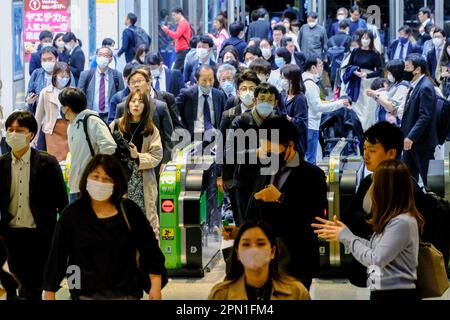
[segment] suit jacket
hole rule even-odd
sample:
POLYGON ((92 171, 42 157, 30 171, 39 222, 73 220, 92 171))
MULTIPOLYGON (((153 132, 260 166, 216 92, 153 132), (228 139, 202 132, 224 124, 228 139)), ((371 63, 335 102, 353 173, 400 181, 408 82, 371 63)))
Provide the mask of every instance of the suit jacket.
MULTIPOLYGON (((430 73, 432 78, 435 82, 439 84, 441 82, 436 79, 436 72, 438 64, 438 61, 436 55, 436 48, 434 47, 428 52, 427 57, 427 62, 428 70, 430 73)), ((445 50, 445 49, 444 47, 441 52, 441 57, 443 52, 444 54, 445 50)))
MULTIPOLYGON (((97 76, 97 72, 96 68, 94 74, 90 80, 88 78, 93 69, 82 71, 78 84, 78 88, 83 91, 86 95, 88 108, 93 110, 94 103, 96 98, 95 95, 95 87, 97 76), (89 83, 86 82, 89 81, 89 83)), ((107 72, 108 76, 108 86, 107 90, 109 99, 109 101, 106 101, 106 109, 109 109, 107 105, 110 105, 111 98, 119 91, 124 90, 124 84, 122 74, 116 70, 108 68, 107 72), (116 88, 114 77, 118 80, 118 88, 116 88)))
POLYGON ((246 39, 250 39, 256 37, 262 39, 268 39, 269 35, 270 28, 270 24, 268 21, 262 20, 258 20, 250 23, 248 33, 248 38, 246 39))
POLYGON ((73 85, 77 85, 81 74, 83 72, 85 65, 85 57, 84 53, 81 48, 81 47, 77 46, 69 56, 69 61, 70 69, 75 79, 75 84, 73 85))
POLYGON ((119 58, 124 52, 125 54, 125 58, 127 63, 131 62, 134 58, 136 54, 135 44, 134 31, 136 27, 131 25, 127 28, 124 29, 122 36, 122 46, 120 50, 119 49, 118 54, 119 58))
MULTIPOLYGON (((387 52, 389 60, 393 60, 398 46, 399 44, 399 40, 396 40, 392 42, 392 43, 389 47, 387 52)), ((415 48, 413 44, 410 42, 408 42, 408 45, 406 54, 408 55, 415 52, 415 48)))
MULTIPOLYGON (((194 138, 194 134, 195 122, 197 119, 197 113, 199 101, 199 90, 197 85, 190 88, 181 90, 180 95, 176 99, 177 106, 180 113, 181 119, 184 127, 190 132, 192 139, 194 138)), ((220 90, 212 88, 212 97, 214 112, 215 122, 214 124, 215 128, 219 128, 221 122, 221 118, 224 110, 226 101, 226 97, 224 93, 220 90)))
POLYGON ((295 62, 300 68, 302 73, 304 72, 305 68, 306 57, 303 53, 296 51, 295 50, 294 55, 295 62))
POLYGON ((41 54, 39 49, 37 52, 32 53, 30 60, 29 69, 29 75, 31 76, 35 70, 41 68, 41 54))
MULTIPOLYGON (((286 267, 283 271, 296 278, 302 280, 307 287, 311 282, 311 278, 317 273, 319 268, 318 239, 311 226, 317 216, 323 216, 327 203, 327 186, 324 172, 320 168, 300 159, 300 165, 292 169, 286 181, 279 191, 284 195, 280 203, 267 203, 251 198, 247 213, 247 219, 260 219, 271 225, 275 234, 290 257, 289 261, 280 261, 287 263, 286 267)), ((254 191, 259 192, 271 183, 271 176, 258 175, 254 191)))
MULTIPOLYGON (((194 63, 188 63, 185 67, 183 76, 185 84, 186 83, 190 81, 192 85, 197 83, 196 77, 195 79, 195 74, 200 65, 200 63, 198 59, 193 62, 194 63)), ((217 64, 212 60, 210 60, 209 63, 210 66, 213 67, 217 64)))
POLYGON ((176 97, 185 86, 185 85, 182 73, 178 70, 172 69, 174 70, 171 70, 167 68, 165 68, 166 75, 165 80, 166 78, 166 91, 170 93, 176 97))
MULTIPOLYGON (((29 197, 31 211, 38 230, 45 235, 48 241, 51 241, 57 220, 57 212, 61 213, 68 203, 66 188, 61 169, 59 164, 53 156, 31 149, 30 168, 30 174, 29 197)), ((2 178, 0 180, 0 234, 7 228, 12 216, 9 210, 11 186, 11 167, 12 159, 11 152, 0 157, 0 174, 2 178)))
POLYGON ((436 95, 434 87, 431 81, 425 76, 424 76, 417 85, 415 89, 411 92, 409 100, 405 104, 404 114, 402 119, 401 130, 405 136, 414 142, 413 149, 434 149, 437 144, 436 121, 436 95))
POLYGON ((176 103, 175 96, 172 94, 168 92, 158 91, 155 90, 155 99, 166 103, 167 106, 171 117, 174 128, 175 129, 180 128, 184 128, 183 125, 176 103))
POLYGON ((115 118, 116 113, 117 105, 121 103, 127 98, 130 93, 130 90, 127 85, 124 89, 118 92, 111 98, 110 102, 110 106, 108 118, 108 122, 111 123, 115 118))
MULTIPOLYGON (((171 138, 172 134, 174 130, 172 121, 170 115, 169 110, 165 102, 158 100, 150 99, 150 103, 153 116, 153 120, 154 124, 159 131, 160 132, 163 149, 163 156, 162 163, 166 163, 171 160, 171 156, 173 145, 171 138)), ((115 119, 120 119, 123 115, 125 108, 126 100, 117 106, 115 119)))

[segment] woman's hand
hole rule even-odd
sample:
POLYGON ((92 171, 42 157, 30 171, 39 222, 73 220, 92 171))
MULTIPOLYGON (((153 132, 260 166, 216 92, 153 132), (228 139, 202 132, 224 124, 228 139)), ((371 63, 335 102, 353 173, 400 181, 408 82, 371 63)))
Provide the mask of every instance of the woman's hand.
POLYGON ((150 300, 162 300, 162 296, 161 289, 151 287, 148 298, 150 300))
POLYGON ((139 157, 138 151, 136 146, 134 144, 130 143, 129 145, 131 157, 133 159, 138 159, 139 157))
POLYGON ((370 89, 366 91, 366 94, 368 97, 375 98, 377 93, 375 92, 377 91, 373 90, 370 89))
POLYGON ((328 241, 339 241, 339 236, 342 231, 346 228, 346 225, 339 221, 335 215, 334 217, 334 221, 331 221, 323 219, 319 217, 316 217, 316 221, 317 220, 322 223, 318 224, 312 224, 312 227, 318 229, 313 232, 319 235, 317 236, 328 241))

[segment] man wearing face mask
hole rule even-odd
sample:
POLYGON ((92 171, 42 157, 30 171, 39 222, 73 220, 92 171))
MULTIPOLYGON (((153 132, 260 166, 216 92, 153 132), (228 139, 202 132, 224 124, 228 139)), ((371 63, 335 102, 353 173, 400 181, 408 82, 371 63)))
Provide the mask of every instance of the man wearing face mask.
POLYGON ((60 166, 54 157, 30 148, 30 143, 37 134, 37 122, 29 111, 19 111, 13 113, 6 121, 7 136, 6 140, 12 151, 6 154, 0 158, 0 217, 0 236, 4 239, 9 251, 9 268, 21 283, 20 297, 29 300, 41 300, 43 272, 50 247, 57 219, 57 214, 62 212, 68 203, 66 189, 60 166))
POLYGON ((414 46, 409 39, 410 39, 413 30, 409 26, 405 25, 399 29, 399 38, 396 40, 389 46, 388 53, 389 60, 399 59, 405 61, 407 56, 415 51, 415 47, 414 46))
POLYGON ((228 100, 230 99, 234 99, 236 95, 235 78, 237 71, 235 67, 227 63, 223 63, 217 70, 217 73, 216 73, 218 81, 219 81, 220 87, 225 94, 228 100))
POLYGON ((427 65, 425 59, 419 54, 412 54, 406 58, 405 69, 405 80, 412 82, 407 96, 401 125, 401 129, 405 137, 404 144, 404 151, 402 159, 407 165, 413 178, 418 182, 419 174, 425 186, 427 186, 427 175, 430 160, 434 160, 434 152, 437 145, 436 120, 436 95, 433 83, 426 77, 427 69, 427 65))
POLYGON ((427 63, 428 69, 433 80, 439 85, 440 83, 440 79, 436 79, 436 72, 438 64, 441 60, 442 55, 445 53, 446 34, 444 30, 440 28, 436 28, 433 34, 433 38, 432 40, 434 48, 429 51, 427 55, 427 63))
MULTIPOLYGON (((235 119, 245 113, 251 113, 255 105, 255 100, 254 95, 256 88, 260 83, 256 73, 250 70, 247 70, 238 76, 237 81, 237 98, 240 103, 223 113, 220 125, 220 129, 223 139, 225 140, 227 136, 227 131, 235 119)), ((235 191, 233 178, 234 170, 234 165, 228 165, 217 165, 217 183, 218 187, 222 192, 227 191, 229 195, 233 213, 234 221, 237 227, 242 223, 243 217, 238 214, 238 206, 236 190, 235 191)), ((225 164, 226 152, 223 153, 225 164)))
POLYGON ((217 64, 211 59, 211 51, 214 44, 211 38, 207 36, 202 36, 198 42, 196 51, 198 59, 191 63, 186 65, 183 72, 183 76, 185 83, 190 83, 191 85, 196 83, 195 74, 200 65, 208 65, 213 67, 217 64))
POLYGON ((301 50, 306 56, 311 55, 319 56, 323 59, 327 50, 327 45, 328 39, 326 29, 322 26, 318 24, 318 15, 314 12, 310 12, 307 19, 308 23, 302 26, 300 30, 298 42, 301 50))
POLYGON ((38 48, 36 52, 31 55, 29 69, 29 75, 31 76, 35 70, 41 68, 41 50, 44 48, 48 47, 52 47, 53 45, 52 40, 53 42, 53 36, 52 32, 45 30, 40 33, 39 38, 40 43, 38 48))
POLYGON ((183 79, 183 76, 179 70, 173 69, 171 70, 164 65, 164 62, 161 56, 158 52, 153 52, 148 54, 145 60, 146 64, 150 66, 152 77, 153 78, 152 83, 153 88, 157 91, 166 92, 170 93, 176 97, 185 86, 183 79))
POLYGON ((78 88, 83 91, 86 95, 88 103, 88 107, 99 114, 101 118, 107 122, 111 98, 118 92, 124 89, 124 84, 122 74, 118 71, 109 67, 109 65, 114 57, 111 48, 104 47, 97 50, 97 54, 96 58, 97 64, 97 68, 88 70, 82 72, 78 84, 78 88))
POLYGON ((222 45, 220 56, 226 47, 230 45, 234 47, 235 47, 238 52, 239 56, 239 61, 242 62, 244 61, 244 52, 247 46, 247 44, 243 39, 245 36, 245 27, 243 23, 239 22, 233 22, 229 27, 229 32, 231 37, 225 41, 222 45))
POLYGON ((331 28, 330 37, 334 36, 334 35, 338 34, 339 30, 339 26, 341 22, 346 20, 348 17, 348 10, 345 8, 343 7, 338 9, 336 17, 337 21, 333 23, 331 28))
POLYGON ((254 184, 254 195, 250 200, 246 216, 246 220, 259 219, 269 224, 273 229, 277 238, 277 243, 280 250, 280 270, 301 281, 308 290, 311 285, 312 279, 319 270, 319 257, 318 238, 314 234, 311 224, 316 214, 322 217, 327 203, 327 187, 324 172, 319 168, 303 160, 301 156, 297 151, 298 132, 296 126, 286 118, 276 117, 267 120, 259 128, 263 130, 268 130, 267 137, 260 137, 260 148, 258 154, 262 157, 270 155, 271 162, 270 166, 274 169, 272 175, 264 175, 259 169, 254 184))

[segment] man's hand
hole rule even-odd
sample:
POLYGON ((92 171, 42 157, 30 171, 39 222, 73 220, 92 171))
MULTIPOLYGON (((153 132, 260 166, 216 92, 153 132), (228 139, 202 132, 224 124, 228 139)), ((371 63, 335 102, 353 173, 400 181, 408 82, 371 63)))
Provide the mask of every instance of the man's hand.
POLYGON ((282 195, 282 193, 272 184, 259 192, 255 194, 254 198, 257 200, 261 200, 261 201, 270 203, 279 202, 280 199, 282 195))
POLYGON ((405 138, 404 143, 404 150, 407 151, 411 150, 413 145, 413 141, 407 138, 405 138))
POLYGON ((38 100, 39 96, 32 92, 28 94, 25 101, 27 105, 28 104, 32 104, 36 102, 38 100))
POLYGON ((217 187, 220 191, 220 192, 224 193, 224 190, 223 181, 222 177, 218 177, 216 181, 217 185, 217 187))

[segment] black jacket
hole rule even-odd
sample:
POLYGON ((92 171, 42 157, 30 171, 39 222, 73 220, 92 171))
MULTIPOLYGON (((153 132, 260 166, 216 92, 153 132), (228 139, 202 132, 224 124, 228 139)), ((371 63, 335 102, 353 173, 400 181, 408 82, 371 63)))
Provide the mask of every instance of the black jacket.
POLYGON ((265 20, 258 20, 250 23, 248 32, 248 36, 247 39, 249 40, 252 38, 256 37, 262 39, 268 39, 269 37, 270 29, 271 27, 269 22, 265 20))
POLYGON ((183 126, 179 112, 179 111, 176 104, 175 95, 168 92, 158 91, 155 90, 155 99, 166 103, 169 110, 173 125, 174 129, 181 128, 183 128, 183 126))
MULTIPOLYGON (((63 211, 68 203, 68 199, 65 184, 60 166, 55 158, 45 153, 31 149, 30 168, 30 188, 29 192, 30 206, 31 211, 38 230, 47 236, 49 241, 52 238, 57 219, 57 214, 63 211)), ((11 184, 11 167, 12 159, 11 152, 0 157, 0 233, 7 228, 9 223, 12 219, 12 215, 9 211, 11 184)))
POLYGON ((73 51, 71 55, 69 55, 69 61, 70 69, 75 79, 77 85, 82 71, 84 71, 85 63, 85 57, 84 53, 81 48, 81 47, 77 46, 73 51))

